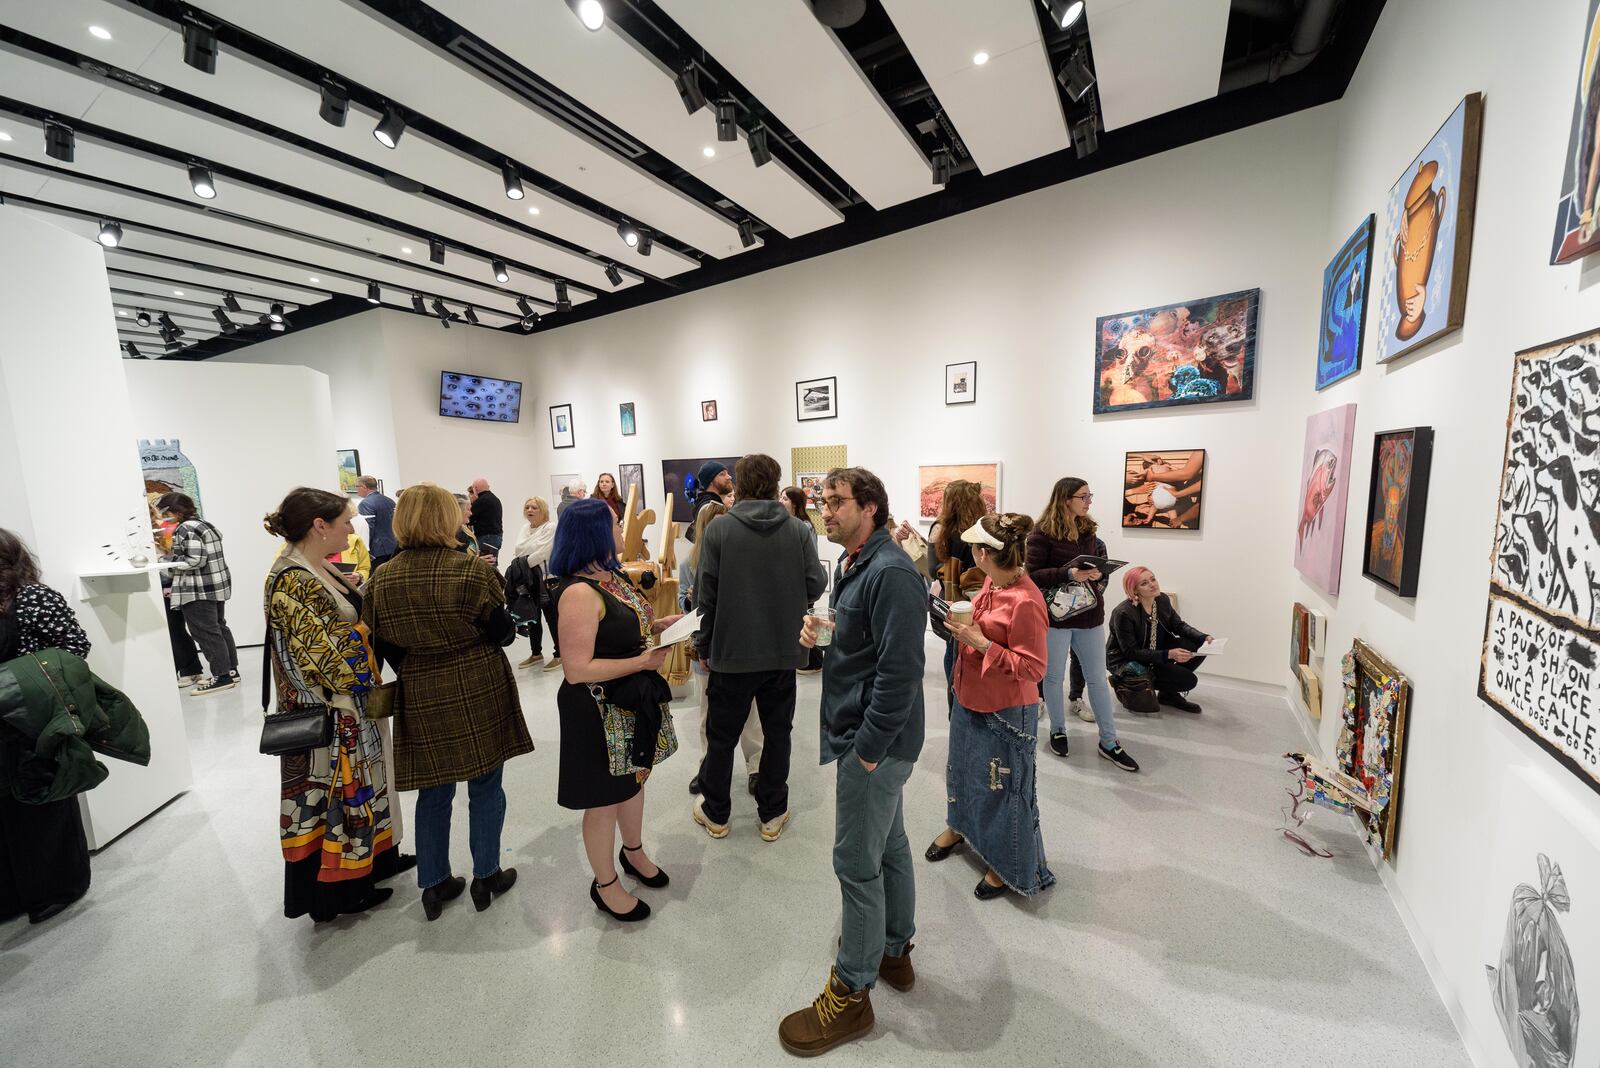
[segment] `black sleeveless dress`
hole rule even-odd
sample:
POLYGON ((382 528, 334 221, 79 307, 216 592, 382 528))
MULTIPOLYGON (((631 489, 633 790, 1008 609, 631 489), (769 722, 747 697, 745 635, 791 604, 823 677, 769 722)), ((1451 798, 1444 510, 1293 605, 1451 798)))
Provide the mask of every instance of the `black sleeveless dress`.
MULTIPOLYGON (((626 801, 639 792, 641 785, 633 775, 611 776, 601 713, 586 685, 563 681, 557 696, 560 730, 560 747, 558 777, 558 805, 578 810, 608 806, 626 801)), ((620 572, 613 572, 601 581, 575 575, 558 581, 552 594, 552 607, 557 605, 568 586, 580 583, 597 590, 606 605, 598 626, 593 656, 597 659, 624 659, 643 653, 653 624, 653 613, 647 601, 620 572)))

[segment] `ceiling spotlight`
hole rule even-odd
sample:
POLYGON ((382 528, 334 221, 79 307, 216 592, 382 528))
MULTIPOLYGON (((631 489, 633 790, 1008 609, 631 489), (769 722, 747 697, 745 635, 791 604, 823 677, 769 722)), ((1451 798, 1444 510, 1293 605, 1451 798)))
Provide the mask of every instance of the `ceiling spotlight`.
POLYGON ((97 25, 92 25, 88 27, 88 32, 97 39, 104 40, 111 40, 112 35, 109 31, 102 27, 97 25))
POLYGON ((75 135, 71 128, 58 123, 46 122, 45 129, 46 152, 49 157, 65 163, 73 163, 75 154, 75 135))
POLYGON ((208 200, 216 198, 216 188, 212 175, 208 169, 199 163, 190 163, 187 168, 192 190, 197 197, 208 200))
POLYGON ((410 300, 414 311, 420 314, 426 314, 426 308, 422 296, 414 292, 410 300))
POLYGON ((748 248, 752 246, 756 243, 756 239, 752 220, 748 218, 741 220, 738 224, 738 232, 742 247, 748 248))
POLYGON ((623 277, 617 265, 613 263, 608 263, 605 270, 606 277, 613 287, 620 286, 622 282, 623 277))
POLYGON ((135 317, 139 326, 144 327, 148 327, 151 323, 151 315, 145 310, 139 309, 135 317))
POLYGON ((186 19, 182 29, 184 60, 186 64, 206 74, 214 74, 218 52, 218 44, 216 34, 214 29, 186 19))
POLYGON ((821 24, 831 29, 840 29, 852 26, 864 16, 866 11, 866 0, 810 0, 814 16, 821 24))
POLYGON ((330 78, 324 78, 320 86, 321 100, 319 108, 319 115, 326 122, 336 127, 343 127, 347 119, 349 102, 348 91, 343 85, 330 78))
POLYGON ((185 291, 180 289, 173 290, 173 295, 177 297, 181 297, 185 296, 185 291))
POLYGON ((708 145, 703 148, 702 153, 705 158, 712 158, 716 155, 716 151, 714 147, 708 145))
POLYGON ((523 316, 520 322, 523 331, 531 331, 540 318, 524 297, 518 296, 517 305, 523 316))
POLYGON ((475 326, 480 325, 479 320, 472 306, 469 305, 464 308, 464 317, 468 323, 475 326))
POLYGON ((933 153, 931 158, 932 172, 932 184, 942 186, 949 182, 952 170, 952 162, 950 149, 942 148, 933 153))
POLYGON ((226 310, 235 313, 242 313, 243 310, 233 293, 229 292, 224 294, 224 298, 223 303, 226 310))
POLYGON ((171 348, 178 346, 178 339, 177 335, 166 327, 163 326, 159 328, 158 333, 166 347, 171 348))
POLYGON ((160 325, 162 331, 169 333, 175 338, 185 336, 185 331, 174 322, 166 312, 162 312, 158 315, 157 320, 160 325))
POLYGON ((384 116, 374 130, 374 138, 387 148, 394 149, 407 126, 396 107, 390 105, 385 108, 384 116))
POLYGON ((649 256, 653 248, 653 232, 646 230, 640 232, 639 243, 637 249, 638 253, 642 256, 649 256))
POLYGON ((98 240, 105 248, 117 248, 121 243, 123 235, 122 227, 117 222, 101 222, 98 235, 98 240))
POLYGON ((442 327, 448 328, 451 315, 447 307, 443 304, 442 300, 435 298, 432 303, 432 310, 440 319, 442 327))
POLYGON ((434 238, 429 238, 430 259, 433 264, 443 265, 445 258, 445 245, 442 239, 434 238))
POLYGON ((700 86, 698 69, 691 60, 687 60, 681 71, 674 76, 675 85, 688 114, 692 115, 707 105, 707 100, 700 86))
POLYGON ((1044 4, 1054 24, 1061 29, 1068 29, 1082 17, 1085 7, 1083 0, 1044 0, 1044 4))
POLYGON ((625 220, 617 225, 617 233, 629 247, 637 247, 640 241, 640 232, 633 226, 625 220))
POLYGON ((268 323, 270 331, 277 332, 282 332, 286 330, 286 323, 282 320, 272 320, 268 323))
POLYGON ((500 283, 503 284, 509 281, 509 274, 507 266, 504 261, 497 259, 492 261, 492 269, 495 280, 500 283))
POLYGON ((1074 50, 1057 74, 1057 79, 1073 101, 1080 101, 1096 83, 1096 76, 1089 66, 1082 47, 1074 50))
POLYGON ((130 341, 125 344, 125 350, 130 358, 137 359, 142 359, 144 358, 139 350, 133 342, 130 341))
POLYGON ((769 134, 768 129, 764 123, 750 130, 747 139, 749 148, 754 166, 760 167, 771 161, 772 157, 768 142, 769 134))
POLYGON ((1073 124, 1071 128, 1071 135, 1074 148, 1078 159, 1083 159, 1093 154, 1098 149, 1097 125, 1096 116, 1092 113, 1090 116, 1073 124))
POLYGON ((730 98, 726 98, 717 102, 715 106, 716 120, 716 134, 718 142, 732 142, 737 140, 737 107, 735 101, 730 98))
POLYGON ((268 316, 273 323, 283 323, 285 313, 283 304, 275 302, 270 305, 268 316))
POLYGON ((989 52, 979 50, 973 57, 973 63, 977 66, 983 66, 989 61, 990 57, 989 52))
POLYGON ((604 8, 599 0, 566 0, 567 5, 578 18, 584 27, 591 32, 600 30, 604 25, 606 16, 604 8))
POLYGON ((235 332, 239 326, 231 320, 222 308, 216 308, 211 311, 225 335, 235 332))
POLYGON ((381 293, 379 284, 374 281, 369 281, 367 288, 367 292, 366 299, 368 303, 376 305, 381 302, 381 293))
POLYGON ((556 307, 557 312, 565 312, 570 311, 572 304, 569 295, 567 282, 563 280, 557 280, 555 283, 556 307))
POLYGON ((505 194, 510 200, 523 200, 525 193, 522 182, 514 166, 510 160, 504 160, 501 164, 502 176, 505 194))

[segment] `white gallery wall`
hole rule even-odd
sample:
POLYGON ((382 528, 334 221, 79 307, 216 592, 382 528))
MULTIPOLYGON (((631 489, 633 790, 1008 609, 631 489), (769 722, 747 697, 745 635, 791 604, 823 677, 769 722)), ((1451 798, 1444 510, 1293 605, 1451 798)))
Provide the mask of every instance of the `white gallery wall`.
POLYGON ((275 509, 287 490, 303 485, 339 491, 334 427, 328 375, 302 366, 258 366, 208 361, 197 363, 128 360, 123 362, 137 438, 177 440, 197 471, 203 517, 220 530, 234 585, 226 616, 238 645, 259 645, 263 638, 262 584, 267 571, 283 544, 263 529, 263 516, 275 509))

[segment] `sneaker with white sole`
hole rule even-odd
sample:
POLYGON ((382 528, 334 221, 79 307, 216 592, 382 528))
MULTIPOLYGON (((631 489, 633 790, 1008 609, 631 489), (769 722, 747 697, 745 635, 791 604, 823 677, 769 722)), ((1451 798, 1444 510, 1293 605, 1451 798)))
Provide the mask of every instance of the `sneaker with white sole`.
POLYGON ((1130 772, 1138 772, 1141 768, 1119 743, 1108 749, 1102 745, 1096 745, 1100 756, 1111 762, 1120 769, 1130 772))
POLYGON ((711 838, 716 839, 725 838, 729 833, 729 828, 727 824, 719 824, 712 821, 704 814, 703 807, 704 795, 697 795, 692 804, 692 817, 696 823, 703 827, 711 838))
POLYGON ((181 688, 194 686, 205 679, 204 674, 186 674, 177 676, 177 685, 181 688))
POLYGON ((760 833, 763 840, 767 842, 774 842, 780 837, 791 818, 791 812, 786 809, 781 815, 769 821, 761 822, 760 827, 760 833))
POLYGON ((190 691, 190 696, 203 696, 220 692, 234 688, 237 683, 229 676, 219 676, 202 683, 190 691))
POLYGON ((1081 721, 1091 723, 1096 721, 1092 708, 1082 696, 1071 700, 1070 705, 1070 711, 1081 721))

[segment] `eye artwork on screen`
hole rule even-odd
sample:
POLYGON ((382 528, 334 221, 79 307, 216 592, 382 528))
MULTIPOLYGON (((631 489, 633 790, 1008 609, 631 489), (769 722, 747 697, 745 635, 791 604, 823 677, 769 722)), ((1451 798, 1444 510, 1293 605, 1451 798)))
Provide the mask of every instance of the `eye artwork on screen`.
POLYGON ((440 416, 515 423, 519 421, 522 386, 521 382, 448 371, 441 373, 440 400, 440 416))

